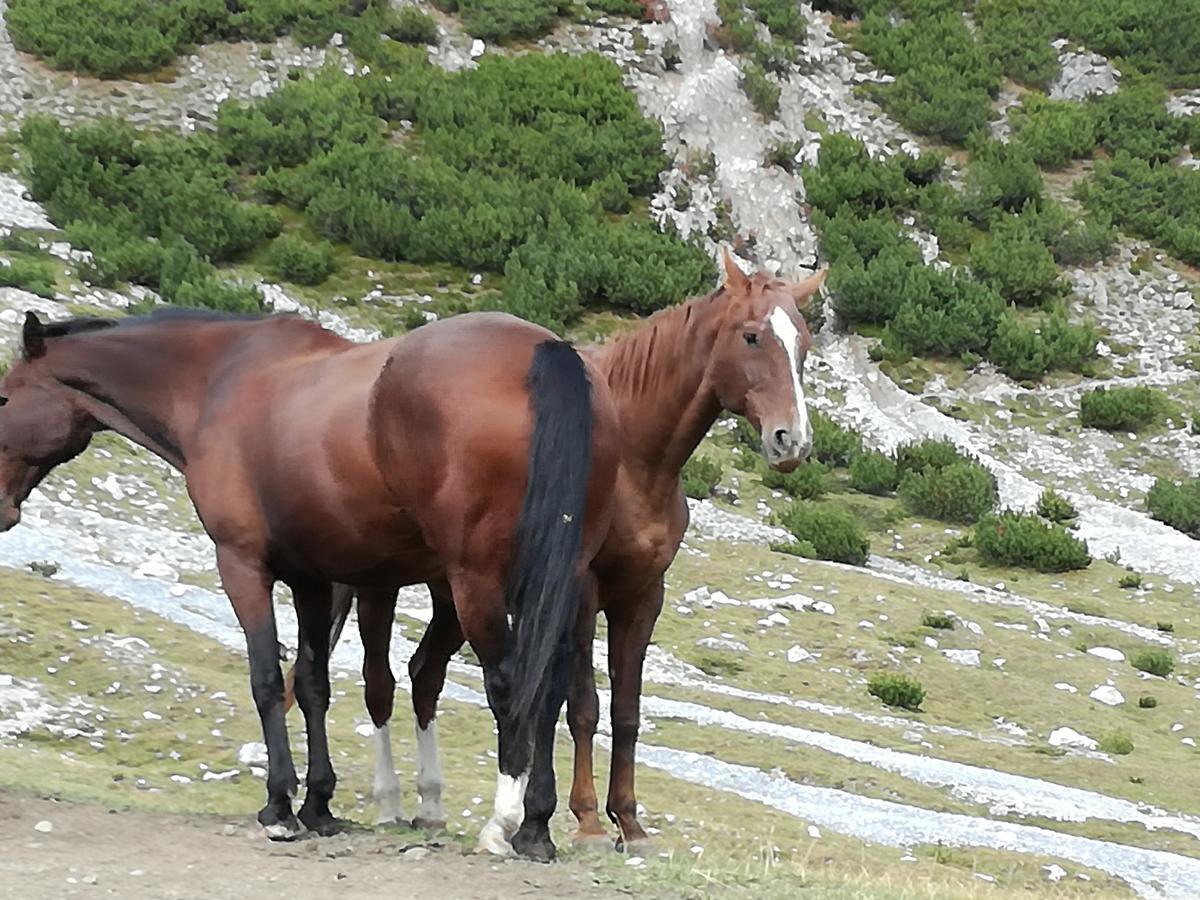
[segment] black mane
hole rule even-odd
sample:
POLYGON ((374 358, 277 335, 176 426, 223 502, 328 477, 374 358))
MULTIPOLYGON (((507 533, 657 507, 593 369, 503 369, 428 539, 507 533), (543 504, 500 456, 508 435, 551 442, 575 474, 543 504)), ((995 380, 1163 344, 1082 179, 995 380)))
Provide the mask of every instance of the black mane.
POLYGON ((116 318, 89 316, 78 317, 42 324, 41 335, 47 339, 65 337, 97 331, 118 328, 123 329, 175 320, 203 322, 220 321, 251 321, 267 318, 262 314, 231 313, 199 308, 163 307, 144 315, 116 318))

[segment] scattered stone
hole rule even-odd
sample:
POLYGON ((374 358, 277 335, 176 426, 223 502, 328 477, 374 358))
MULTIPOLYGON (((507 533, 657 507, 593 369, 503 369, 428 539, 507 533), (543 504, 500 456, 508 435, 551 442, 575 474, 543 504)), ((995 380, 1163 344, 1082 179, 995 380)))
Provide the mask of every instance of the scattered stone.
POLYGON ((265 744, 260 742, 249 742, 242 745, 239 749, 237 755, 237 760, 239 764, 249 766, 253 765, 262 766, 266 766, 268 761, 267 749, 265 744))
POLYGON ((940 651, 951 661, 956 664, 971 667, 979 667, 981 663, 980 654, 979 650, 948 649, 940 651))
POLYGON ((1047 740, 1049 745, 1055 747, 1067 747, 1090 750, 1095 750, 1098 746, 1097 741, 1066 726, 1062 726, 1052 731, 1047 740))
POLYGON ((1094 647, 1087 650, 1088 654, 1094 656, 1113 662, 1124 662, 1126 658, 1122 651, 1113 648, 1105 647, 1094 647))
POLYGON ((1058 690, 1073 694, 1078 692, 1078 689, 1073 685, 1063 682, 1055 683, 1054 688, 1058 690))
POLYGON ((790 620, 780 612, 773 612, 765 618, 758 620, 758 625, 765 627, 780 626, 784 626, 788 625, 790 620))
POLYGON ((794 645, 786 651, 786 658, 789 663, 797 663, 815 660, 818 657, 798 645, 794 645))
POLYGON ((1056 883, 1068 874, 1064 869, 1056 864, 1052 864, 1042 867, 1047 873, 1047 877, 1052 883, 1056 883))
POLYGON ((1125 699, 1121 692, 1111 685, 1100 685, 1088 695, 1093 699, 1108 706, 1118 706, 1125 704, 1125 699))
POLYGON ((1083 100, 1090 96, 1113 94, 1118 90, 1121 73, 1102 55, 1065 49, 1065 45, 1058 47, 1061 72, 1049 86, 1048 94, 1054 100, 1083 100))
POLYGON ((700 639, 696 642, 696 646, 707 649, 743 653, 748 652, 750 648, 744 643, 739 641, 710 637, 700 639))
POLYGON ((808 825, 807 831, 810 837, 814 839, 819 839, 821 836, 821 831, 817 826, 813 825, 808 825))
POLYGON ((425 847, 413 847, 406 850, 403 855, 407 858, 416 861, 421 860, 429 856, 431 851, 425 847))
POLYGON ((41 820, 36 823, 34 827, 37 832, 45 834, 50 834, 53 830, 53 824, 48 820, 41 820))

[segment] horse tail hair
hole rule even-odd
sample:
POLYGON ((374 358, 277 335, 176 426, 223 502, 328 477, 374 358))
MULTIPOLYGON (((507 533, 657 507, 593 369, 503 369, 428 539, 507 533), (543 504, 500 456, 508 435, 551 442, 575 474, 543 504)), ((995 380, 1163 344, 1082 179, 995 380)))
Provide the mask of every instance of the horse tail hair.
POLYGON ((573 643, 568 637, 577 617, 581 589, 579 568, 591 460, 592 416, 591 385, 582 360, 569 343, 552 339, 537 346, 526 380, 534 419, 526 489, 516 529, 505 597, 514 623, 502 671, 507 675, 509 697, 508 724, 517 741, 529 740, 555 674, 557 653, 569 654, 573 643))
MULTIPOLYGON (((351 609, 356 593, 352 586, 334 583, 331 598, 331 625, 329 643, 329 650, 331 654, 339 639, 351 609)), ((284 681, 284 714, 288 712, 295 703, 295 664, 293 664, 286 674, 284 681)))

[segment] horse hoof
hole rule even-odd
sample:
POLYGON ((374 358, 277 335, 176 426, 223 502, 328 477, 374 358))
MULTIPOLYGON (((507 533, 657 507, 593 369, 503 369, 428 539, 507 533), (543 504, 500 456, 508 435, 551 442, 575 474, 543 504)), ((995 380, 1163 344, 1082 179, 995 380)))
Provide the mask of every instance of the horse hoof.
POLYGON ((445 829, 447 822, 443 819, 430 819, 419 816, 412 821, 412 828, 427 831, 440 831, 445 829))
POLYGON ((645 857, 654 851, 655 843, 649 836, 641 836, 627 841, 619 840, 616 845, 617 852, 623 852, 630 856, 638 856, 645 857))
POLYGON ((322 837, 327 837, 339 833, 343 828, 343 822, 331 815, 318 816, 306 815, 303 809, 298 816, 304 828, 322 837))
POLYGON ((615 849, 614 840, 606 833, 587 833, 580 831, 573 837, 573 845, 577 848, 588 851, 611 852, 615 849))
POLYGON ((540 835, 528 834, 523 830, 519 830, 513 837, 512 846, 514 850, 519 856, 534 861, 548 863, 554 860, 556 855, 556 849, 548 834, 544 833, 540 835))
POLYGON ((485 852, 496 856, 508 858, 514 856, 514 849, 504 834, 502 827, 494 821, 489 821, 481 830, 477 846, 478 852, 485 852))
POLYGON ((304 828, 294 815, 284 820, 263 825, 264 830, 268 838, 273 841, 292 841, 303 835, 304 828))

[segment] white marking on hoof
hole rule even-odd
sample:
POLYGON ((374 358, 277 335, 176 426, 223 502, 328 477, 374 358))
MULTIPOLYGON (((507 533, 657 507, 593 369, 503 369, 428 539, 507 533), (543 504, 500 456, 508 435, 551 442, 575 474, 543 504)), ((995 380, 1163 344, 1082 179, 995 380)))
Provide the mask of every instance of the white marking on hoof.
POLYGON ((503 774, 498 775, 493 820, 503 828, 506 837, 510 839, 521 826, 524 816, 524 797, 529 775, 527 771, 516 779, 503 774))
POLYGON ((419 808, 417 820, 433 823, 447 821, 442 805, 442 792, 445 784, 440 759, 436 719, 431 721, 426 729, 416 727, 419 759, 418 763, 417 786, 419 798, 419 808))
POLYGON ((390 727, 386 724, 375 731, 374 740, 376 762, 373 793, 378 809, 376 824, 392 824, 405 821, 401 800, 401 786, 395 770, 390 739, 390 727))
POLYGON ((275 841, 289 841, 294 839, 302 833, 304 826, 298 823, 298 827, 294 828, 288 825, 281 823, 275 823, 273 824, 264 826, 265 833, 270 840, 275 841))
POLYGON ((493 818, 487 822, 481 831, 477 845, 477 850, 501 857, 510 857, 515 856, 515 852, 506 836, 503 827, 493 818))

